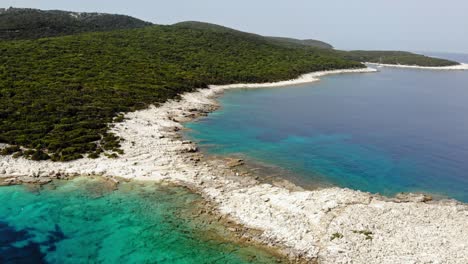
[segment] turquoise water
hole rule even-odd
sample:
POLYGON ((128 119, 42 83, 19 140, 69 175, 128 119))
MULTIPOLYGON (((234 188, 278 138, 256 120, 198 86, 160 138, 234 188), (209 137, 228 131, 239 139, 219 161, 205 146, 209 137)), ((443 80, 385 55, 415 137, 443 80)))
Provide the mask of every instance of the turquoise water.
POLYGON ((2 203, 0 210, 0 263, 182 263, 276 263, 276 258, 264 249, 237 243, 232 237, 220 224, 210 223, 213 219, 195 216, 201 208, 199 196, 191 193, 182 188, 140 183, 122 183, 117 191, 101 180, 79 178, 68 182, 58 182, 41 188, 22 186, 0 187, 0 199, 2 203))
POLYGON ((215 154, 239 154, 258 161, 277 165, 299 176, 302 183, 319 182, 392 196, 399 192, 426 192, 445 197, 450 197, 468 202, 468 71, 435 71, 407 69, 380 68, 381 72, 377 73, 334 75, 325 77, 318 83, 274 89, 239 89, 227 91, 221 99, 222 109, 188 125, 191 130, 187 132, 187 136, 199 142, 206 151, 215 154))

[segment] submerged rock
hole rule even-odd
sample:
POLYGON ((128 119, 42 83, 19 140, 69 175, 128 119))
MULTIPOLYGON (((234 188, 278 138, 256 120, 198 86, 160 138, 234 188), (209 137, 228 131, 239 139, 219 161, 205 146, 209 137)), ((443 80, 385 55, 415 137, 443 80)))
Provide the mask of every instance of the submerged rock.
POLYGON ((227 164, 227 165, 229 168, 233 168, 239 166, 244 165, 244 161, 242 159, 230 158, 232 159, 228 159, 227 164))
POLYGON ((425 194, 406 193, 400 193, 396 195, 395 194, 396 201, 399 202, 426 202, 431 201, 433 200, 432 196, 425 194))

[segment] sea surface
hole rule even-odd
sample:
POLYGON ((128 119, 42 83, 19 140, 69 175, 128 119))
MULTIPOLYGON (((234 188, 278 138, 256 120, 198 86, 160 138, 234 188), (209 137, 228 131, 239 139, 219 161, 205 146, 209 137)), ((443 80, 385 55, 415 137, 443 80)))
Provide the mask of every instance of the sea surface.
MULTIPOLYGON (((322 183, 389 195, 404 191, 421 191, 468 202, 468 72, 451 72, 381 68, 379 73, 337 75, 324 77, 320 82, 298 86, 268 89, 240 89, 228 91, 221 99, 222 109, 188 125, 191 129, 186 135, 199 141, 203 149, 213 154, 241 155, 263 164, 272 164, 300 178, 300 182, 306 184, 322 183)), ((124 182, 116 186, 99 178, 81 177, 68 181, 58 181, 43 186, 27 185, 0 187, 0 263, 253 263, 278 263, 277 254, 265 248, 241 242, 212 216, 199 213, 204 210, 202 198, 181 187, 139 182, 124 182)))
POLYGON ((199 212, 202 208, 201 197, 179 187, 137 182, 121 183, 117 189, 102 179, 88 177, 49 184, 42 187, 34 186, 16 186, 0 187, 0 263, 20 264, 25 263, 220 263, 276 263, 276 257, 265 249, 239 243, 223 226, 207 216, 199 216, 199 212))
MULTIPOLYGON (((222 108, 206 117, 188 124, 187 136, 199 142, 203 149, 211 154, 240 155, 252 160, 278 166, 297 176, 302 184, 322 183, 392 196, 400 192, 419 192, 430 193, 437 197, 448 197, 468 202, 468 71, 443 71, 389 68, 379 68, 380 72, 376 73, 334 75, 323 77, 320 82, 280 88, 228 90, 220 99, 222 108)), ((468 55, 438 53, 437 56, 468 62, 468 55)))

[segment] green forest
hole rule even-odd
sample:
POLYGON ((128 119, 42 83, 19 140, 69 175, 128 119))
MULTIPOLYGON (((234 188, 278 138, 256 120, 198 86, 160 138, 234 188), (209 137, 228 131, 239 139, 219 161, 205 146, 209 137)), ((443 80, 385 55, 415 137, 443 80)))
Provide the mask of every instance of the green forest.
MULTIPOLYGON (((68 161, 88 156, 94 159, 104 153, 111 158, 123 153, 120 147, 121 139, 109 132, 113 122, 122 121, 122 113, 143 109, 151 104, 160 104, 185 92, 205 87, 209 84, 221 84, 255 82, 270 82, 291 79, 308 72, 324 70, 366 67, 360 61, 380 60, 384 57, 393 60, 397 56, 397 62, 420 63, 435 65, 445 65, 451 63, 418 55, 356 52, 345 52, 299 44, 295 41, 285 44, 286 39, 277 41, 257 35, 233 30, 217 30, 177 25, 170 26, 150 25, 140 25, 135 28, 133 22, 123 22, 121 16, 113 18, 123 23, 113 23, 124 29, 111 29, 101 32, 83 33, 70 29, 66 18, 57 21, 52 19, 48 22, 59 28, 57 35, 69 35, 43 38, 49 34, 34 30, 30 31, 36 33, 23 35, 26 40, 13 40, 3 34, 0 43, 0 143, 6 143, 11 146, 0 150, 0 154, 22 156, 36 160, 68 161)), ((0 28, 5 28, 3 16, 8 12, 0 11, 0 28)), ((28 21, 15 27, 28 28, 28 21)), ((77 28, 93 29, 83 23, 77 28)))
POLYGON ((263 41, 267 41, 273 44, 283 46, 283 47, 300 48, 310 47, 315 48, 331 49, 334 47, 327 43, 317 40, 309 39, 305 40, 290 38, 280 37, 264 36, 256 34, 245 32, 214 24, 202 22, 194 21, 186 21, 184 22, 177 23, 172 26, 184 28, 213 31, 219 33, 228 33, 235 34, 254 39, 260 39, 263 41))
POLYGON ((223 84, 243 82, 266 82, 290 79, 307 72, 343 68, 360 68, 362 64, 331 55, 326 55, 308 50, 287 48, 274 45, 266 41, 254 40, 237 35, 199 30, 177 28, 170 26, 153 26, 140 29, 85 34, 35 40, 0 42, 0 142, 23 146, 33 150, 22 154, 35 158, 65 161, 80 158, 86 153, 96 158, 103 150, 119 152, 119 139, 109 133, 109 123, 121 113, 144 108, 150 104, 160 103, 181 93, 212 84, 223 84))
POLYGON ((44 11, 35 9, 15 8, 0 9, 0 39, 5 40, 35 39, 39 38, 69 35, 88 32, 92 32, 109 31, 119 29, 141 28, 153 24, 132 17, 121 15, 116 15, 96 13, 80 13, 55 10, 49 11, 44 11))

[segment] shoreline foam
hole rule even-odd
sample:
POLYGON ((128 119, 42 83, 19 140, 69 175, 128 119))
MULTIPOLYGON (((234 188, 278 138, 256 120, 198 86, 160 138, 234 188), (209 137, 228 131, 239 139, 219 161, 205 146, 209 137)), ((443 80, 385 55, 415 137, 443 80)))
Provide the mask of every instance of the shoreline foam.
MULTIPOLYGON (((116 123, 113 132, 125 139, 121 146, 125 152, 118 160, 102 157, 95 160, 87 158, 66 163, 30 161, 23 158, 14 159, 10 156, 0 157, 0 176, 4 181, 31 182, 69 175, 99 175, 144 180, 167 181, 189 187, 211 202, 219 213, 248 228, 263 231, 254 238, 267 245, 278 246, 291 256, 324 263, 382 263, 421 262, 468 263, 468 205, 452 201, 428 202, 428 197, 408 194, 397 198, 387 198, 362 192, 337 187, 311 191, 292 190, 260 182, 253 177, 246 175, 237 175, 224 161, 207 159, 196 151, 196 145, 183 139, 178 131, 183 128, 184 123, 219 108, 215 98, 226 89, 248 87, 268 87, 283 86, 285 82, 281 84, 241 84, 216 86, 181 95, 180 101, 171 100, 158 107, 151 106, 147 109, 126 114, 123 123, 116 123)), ((304 75, 295 80, 285 81, 290 85, 316 81, 321 76, 328 74, 376 71, 367 69, 321 72, 304 75)))

